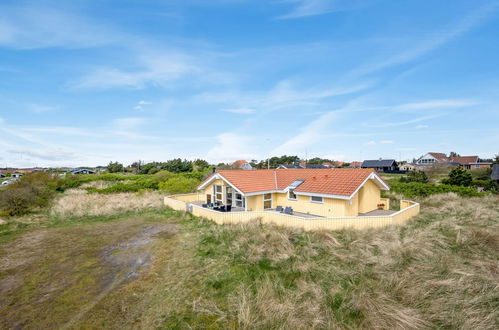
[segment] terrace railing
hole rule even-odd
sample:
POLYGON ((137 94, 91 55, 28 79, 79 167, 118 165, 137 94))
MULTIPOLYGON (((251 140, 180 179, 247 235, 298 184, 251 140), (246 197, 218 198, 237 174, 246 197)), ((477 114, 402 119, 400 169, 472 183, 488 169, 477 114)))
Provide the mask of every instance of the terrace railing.
POLYGON ((374 216, 358 216, 305 218, 295 215, 289 215, 273 211, 251 211, 229 212, 221 212, 203 207, 193 203, 199 201, 200 196, 196 194, 186 194, 184 195, 173 195, 164 198, 164 204, 169 207, 176 210, 188 212, 196 216, 205 218, 213 221, 218 224, 236 224, 245 223, 256 220, 262 223, 272 223, 278 225, 300 228, 306 230, 338 230, 348 228, 358 229, 377 228, 393 225, 401 225, 407 222, 411 218, 419 214, 420 210, 419 203, 407 200, 401 200, 400 205, 400 210, 390 215, 374 216), (189 196, 196 199, 188 200, 189 196))

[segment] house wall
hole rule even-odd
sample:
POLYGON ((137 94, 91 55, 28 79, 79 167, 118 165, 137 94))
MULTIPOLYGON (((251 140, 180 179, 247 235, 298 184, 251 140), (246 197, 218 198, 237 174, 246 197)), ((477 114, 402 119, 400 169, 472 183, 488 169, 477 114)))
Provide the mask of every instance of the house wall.
POLYGON ((377 205, 380 199, 380 188, 374 183, 372 179, 369 179, 357 193, 358 195, 358 213, 366 213, 373 210, 377 209, 377 205))
POLYGON ((324 198, 322 203, 317 203, 309 201, 311 196, 297 195, 297 200, 290 200, 287 193, 276 193, 273 197, 273 206, 274 208, 279 205, 283 207, 283 208, 287 206, 292 207, 294 211, 303 213, 307 213, 324 217, 341 216, 345 216, 345 209, 348 202, 340 199, 324 198))
POLYGON ((207 199, 207 197, 206 197, 208 194, 211 195, 211 201, 214 202, 215 195, 214 197, 213 193, 213 185, 220 185, 224 186, 223 189, 223 201, 224 205, 226 201, 225 187, 229 185, 224 181, 220 179, 216 179, 218 180, 215 180, 207 186, 205 187, 203 192, 205 202, 207 199))
POLYGON ((359 194, 357 193, 352 197, 351 201, 345 201, 345 216, 357 216, 359 212, 359 194))
MULTIPOLYGON (((368 180, 360 190, 353 196, 351 200, 336 199, 330 198, 323 198, 323 203, 311 202, 310 196, 297 195, 297 200, 290 200, 287 193, 272 193, 272 208, 279 206, 285 207, 287 206, 292 207, 295 212, 306 213, 323 217, 356 216, 360 213, 365 213, 375 210, 380 200, 380 189, 372 180, 368 180)), ((263 211, 263 194, 246 197, 246 207, 247 211, 263 211)), ((229 185, 219 178, 207 186, 201 194, 200 199, 207 201, 206 194, 212 195, 212 201, 214 201, 213 190, 213 185, 223 185, 223 203, 226 204, 226 199, 225 188, 229 185)))
POLYGON ((204 208, 181 201, 175 199, 176 195, 163 198, 165 205, 176 210, 189 212, 196 216, 206 218, 212 220, 218 224, 239 224, 257 220, 263 223, 272 223, 277 225, 300 228, 307 230, 338 230, 348 228, 358 229, 375 228, 404 224, 411 218, 419 214, 420 208, 418 203, 404 200, 400 202, 400 210, 392 215, 382 216, 362 216, 342 217, 316 218, 310 219, 269 211, 241 212, 220 212, 204 208))
POLYGON ((256 196, 252 196, 246 197, 246 202, 248 212, 249 211, 262 211, 263 209, 263 195, 254 195, 256 196))

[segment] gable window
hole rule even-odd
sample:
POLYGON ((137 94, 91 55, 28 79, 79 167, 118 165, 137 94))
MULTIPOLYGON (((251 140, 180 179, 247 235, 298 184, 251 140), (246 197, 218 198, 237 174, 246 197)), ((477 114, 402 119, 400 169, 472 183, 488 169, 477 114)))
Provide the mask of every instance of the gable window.
POLYGON ((272 207, 272 194, 270 193, 268 193, 263 195, 263 208, 266 209, 271 209, 272 207))
POLYGON ((222 203, 223 201, 222 186, 220 185, 214 185, 214 191, 215 189, 214 198, 215 202, 219 202, 222 203))
POLYGON ((293 200, 297 200, 297 197, 295 193, 294 194, 294 189, 289 189, 288 194, 288 199, 293 200))
POLYGON ((323 197, 319 196, 311 196, 310 201, 316 203, 323 203, 323 197))
POLYGON ((245 199, 241 194, 236 192, 235 195, 235 203, 236 207, 240 207, 244 208, 245 206, 245 199))

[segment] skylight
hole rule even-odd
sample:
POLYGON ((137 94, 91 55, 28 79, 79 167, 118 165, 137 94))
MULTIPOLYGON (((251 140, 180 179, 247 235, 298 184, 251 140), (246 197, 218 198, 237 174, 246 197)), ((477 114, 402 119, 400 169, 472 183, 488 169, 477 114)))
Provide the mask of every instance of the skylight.
POLYGON ((293 189, 297 187, 302 183, 305 181, 303 180, 296 180, 290 184, 289 187, 291 189, 293 189))

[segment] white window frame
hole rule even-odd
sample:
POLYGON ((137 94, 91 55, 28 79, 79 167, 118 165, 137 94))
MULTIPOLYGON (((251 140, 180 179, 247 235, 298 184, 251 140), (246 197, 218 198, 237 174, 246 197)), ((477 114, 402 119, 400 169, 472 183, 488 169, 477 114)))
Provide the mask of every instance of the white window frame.
POLYGON ((294 189, 289 189, 288 192, 288 200, 292 200, 294 201, 298 200, 298 198, 296 194, 294 193, 294 189), (291 198, 290 195, 291 194, 292 194, 296 197, 295 198, 291 198))
POLYGON ((324 197, 320 196, 310 196, 310 202, 314 203, 323 204, 324 202, 324 197), (313 198, 321 198, 321 200, 319 201, 314 201, 313 198))
POLYGON ((234 205, 237 207, 245 208, 245 197, 241 194, 236 191, 234 194, 233 198, 234 200, 234 205), (239 199, 237 198, 238 194, 241 198, 239 199))
POLYGON ((218 202, 223 203, 223 185, 218 185, 214 184, 213 187, 214 193, 213 200, 214 202, 218 202), (221 191, 219 192, 218 193, 217 189, 219 186, 221 191), (217 198, 217 195, 220 195, 221 199, 217 198))
POLYGON ((270 193, 265 193, 267 194, 263 194, 263 208, 264 210, 268 209, 272 209, 273 205, 273 200, 272 195, 274 194, 270 193), (267 202, 270 201, 270 206, 269 208, 265 208, 265 202, 267 202), (265 197, 266 195, 270 195, 270 199, 266 199, 265 197))

